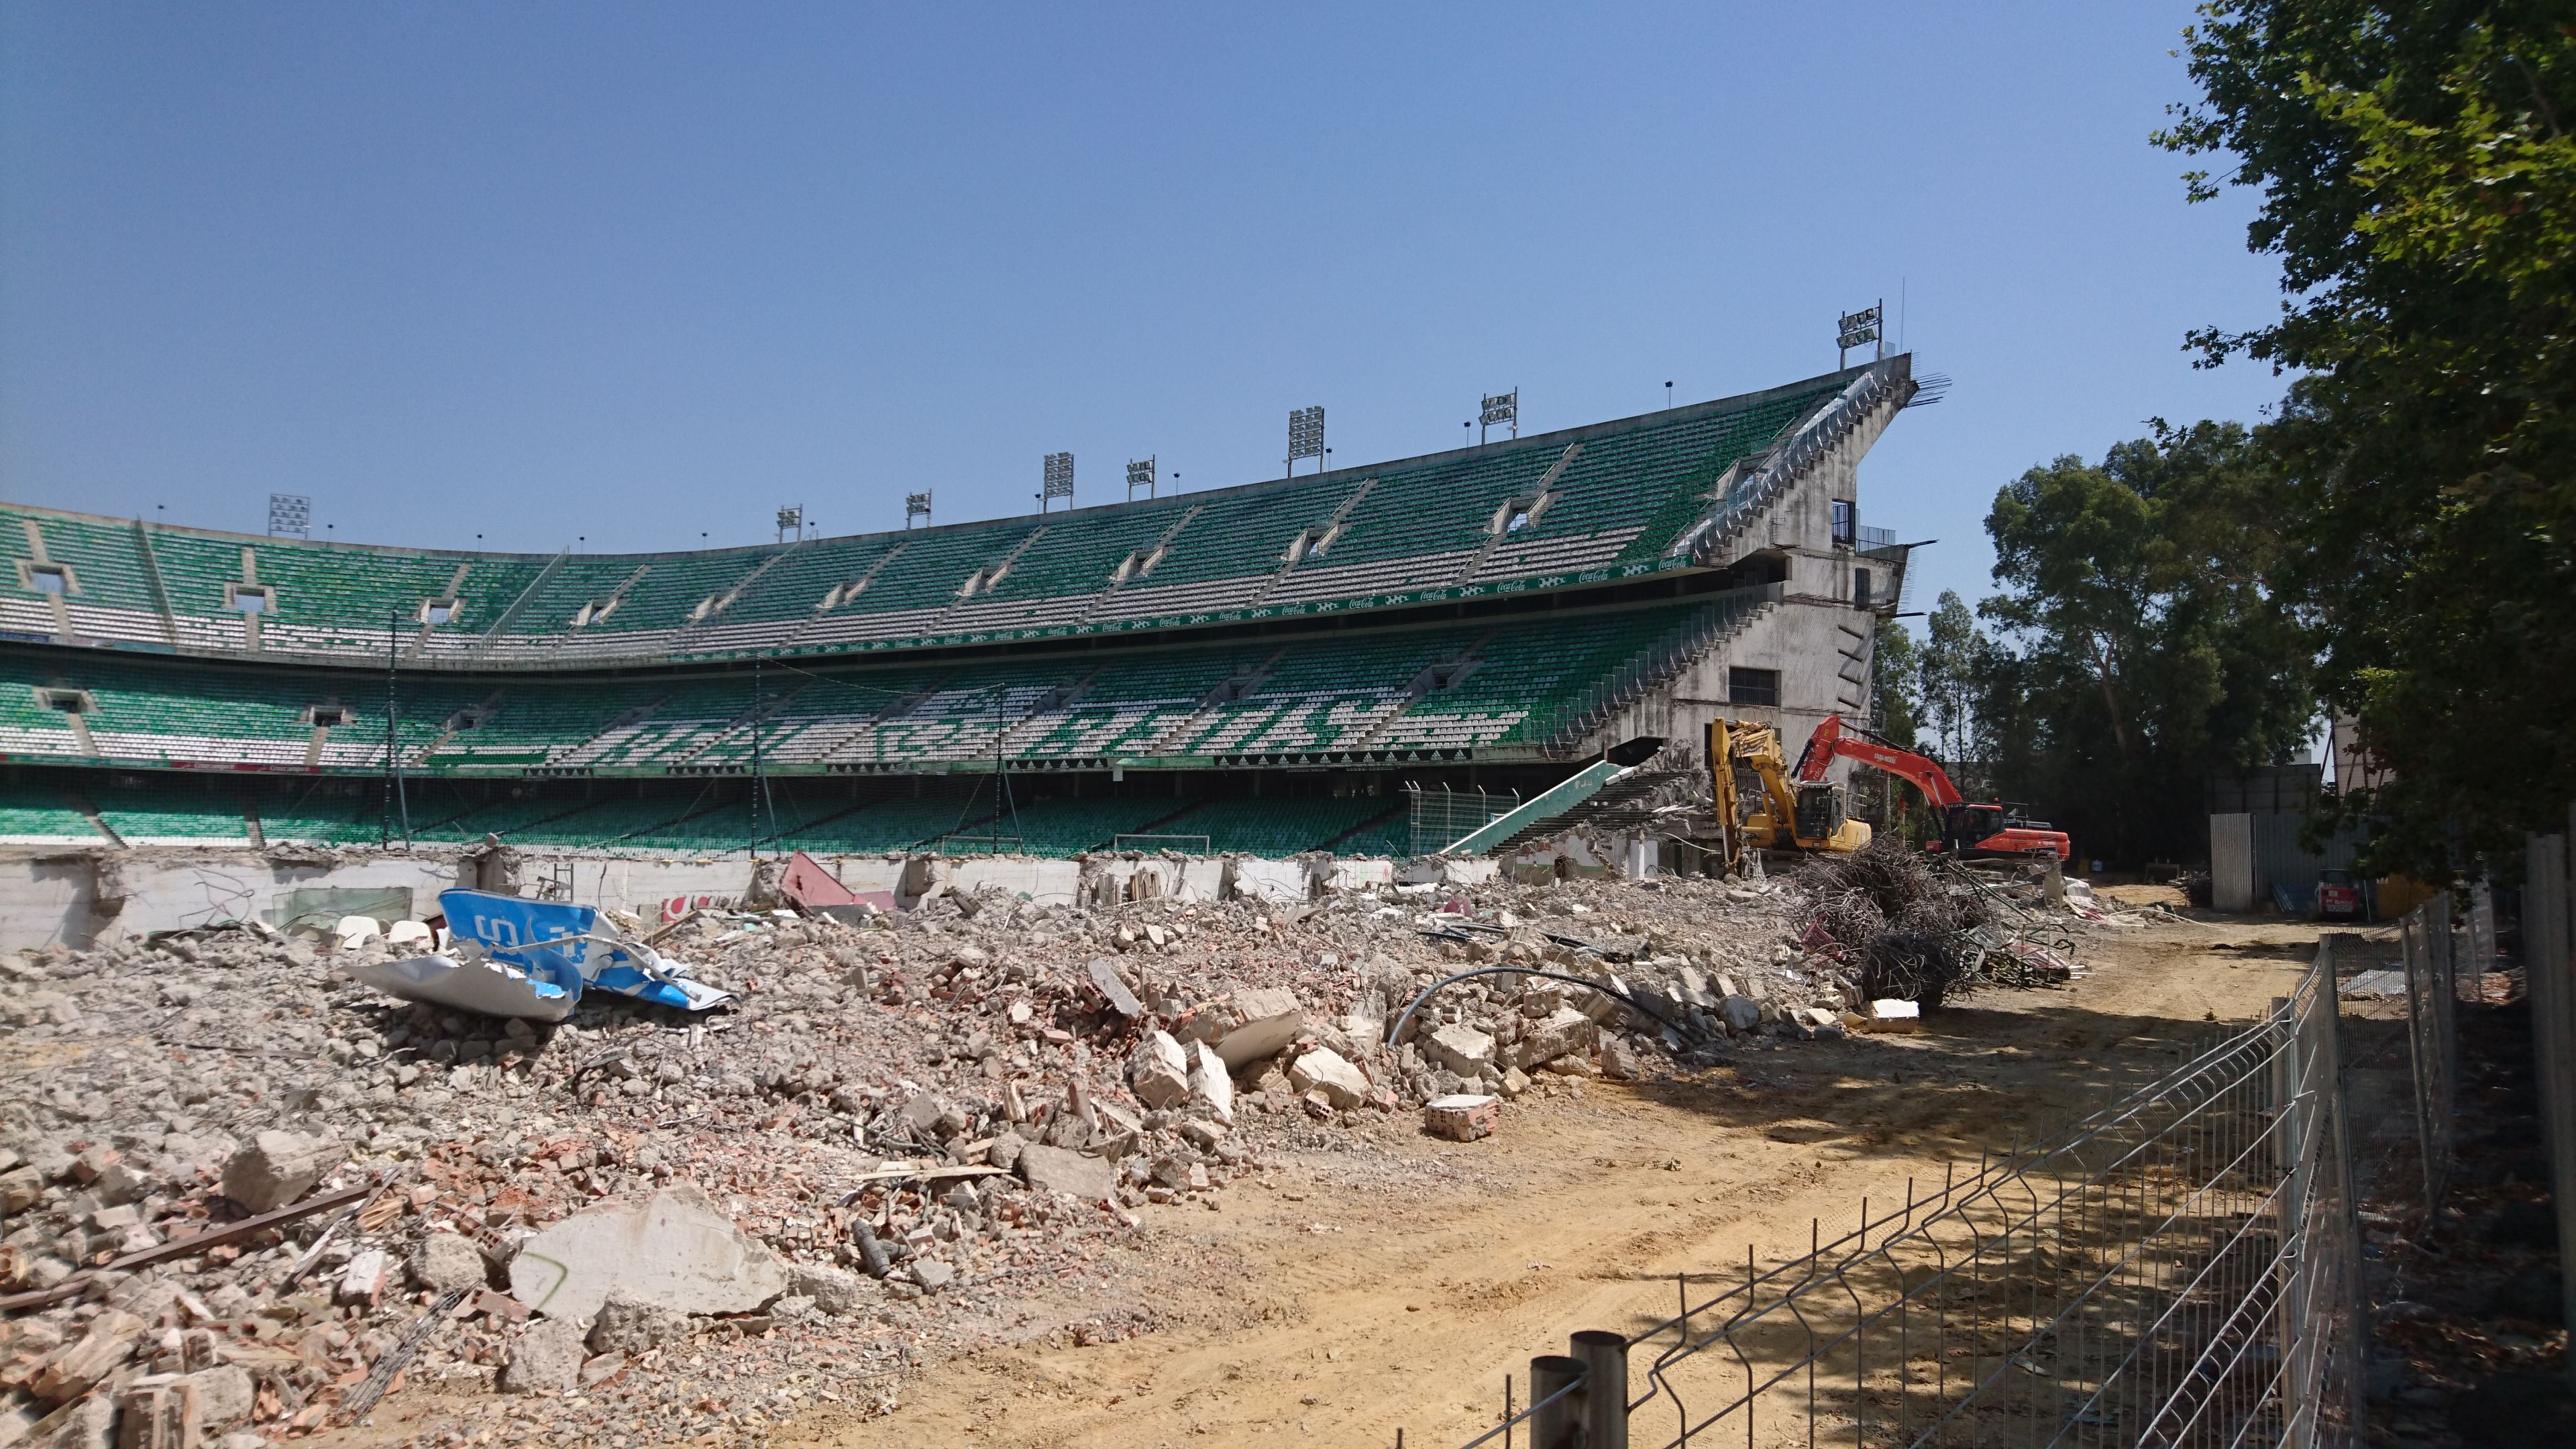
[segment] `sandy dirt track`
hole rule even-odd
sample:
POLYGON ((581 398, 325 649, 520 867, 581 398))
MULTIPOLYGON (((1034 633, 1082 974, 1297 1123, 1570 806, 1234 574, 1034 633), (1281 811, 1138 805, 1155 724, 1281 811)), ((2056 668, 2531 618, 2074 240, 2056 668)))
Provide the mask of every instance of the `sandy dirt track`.
POLYGON ((1312 1441, 1359 1445, 1460 1443, 1496 1422, 1505 1378, 1579 1328, 1635 1329, 1670 1312, 1676 1272, 1708 1273, 1806 1246, 1813 1222, 1849 1223, 1865 1196, 1886 1202, 1944 1169, 2166 1072, 2185 1054, 2284 995, 2314 948, 2312 926, 2177 922, 2093 939, 2089 975, 2067 990, 1985 993, 1928 1019, 1922 1035, 1752 1049, 1684 1081, 1593 1085, 1580 1097, 1511 1110, 1497 1139, 1462 1146, 1421 1137, 1408 1120, 1352 1134, 1351 1151, 1309 1153, 1247 1183, 1217 1212, 1181 1206, 1148 1208, 1150 1249, 1122 1254, 1076 1302, 1041 1307, 1104 1316, 1150 1314, 1153 1331, 1086 1347, 1062 1342, 985 1351, 932 1368, 885 1417, 817 1410, 782 1427, 779 1444, 1125 1446, 1312 1441))

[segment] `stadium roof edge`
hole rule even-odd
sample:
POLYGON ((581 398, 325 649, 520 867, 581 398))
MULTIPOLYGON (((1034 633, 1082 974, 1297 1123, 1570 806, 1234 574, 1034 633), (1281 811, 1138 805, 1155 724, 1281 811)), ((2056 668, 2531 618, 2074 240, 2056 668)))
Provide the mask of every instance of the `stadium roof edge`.
MULTIPOLYGON (((1746 409, 1773 398, 1833 384, 1844 385, 1878 368, 1910 374, 1911 353, 1897 353, 1875 361, 1745 393, 1542 433, 1304 475, 1204 489, 1159 499, 1115 501, 1043 516, 1056 518, 1173 506, 1176 500, 1256 493, 1296 483, 1311 485, 1317 477, 1362 478, 1379 471, 1430 466, 1474 456, 1554 447, 1746 409)), ((338 540, 295 539, 151 521, 151 530, 252 545, 288 543, 337 551, 496 561, 543 561, 568 551, 517 551, 432 548, 338 540)), ((583 553, 578 556, 592 560, 706 558, 774 552, 784 545, 774 541, 716 548, 583 553)), ((911 529, 886 529, 854 534, 817 536, 813 543, 905 534, 924 536, 1042 516, 1010 514, 911 529)), ((136 525, 144 520, 15 502, 6 505, 30 513, 105 524, 136 525)))

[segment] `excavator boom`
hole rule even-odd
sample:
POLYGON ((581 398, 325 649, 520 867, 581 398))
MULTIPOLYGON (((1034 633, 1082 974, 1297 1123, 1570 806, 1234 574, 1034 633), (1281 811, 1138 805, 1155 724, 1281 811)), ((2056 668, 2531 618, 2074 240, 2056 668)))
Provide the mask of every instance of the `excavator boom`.
POLYGON ((2003 805, 1969 805, 1939 764, 1923 756, 1862 735, 1846 733, 1840 715, 1826 715, 1812 734, 1800 758, 1794 777, 1804 785, 1822 781, 1833 759, 1848 758, 1896 775, 1914 785, 1944 819, 1943 840, 1926 848, 1980 856, 2023 856, 2068 858, 2072 850, 2067 836, 2040 823, 2011 818, 2003 805))

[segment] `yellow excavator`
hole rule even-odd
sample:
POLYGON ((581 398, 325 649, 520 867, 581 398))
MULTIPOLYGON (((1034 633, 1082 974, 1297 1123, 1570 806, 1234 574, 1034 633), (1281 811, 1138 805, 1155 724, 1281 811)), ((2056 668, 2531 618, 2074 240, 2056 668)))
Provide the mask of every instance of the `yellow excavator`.
POLYGON ((1824 781, 1793 781, 1775 729, 1721 718, 1708 724, 1706 738, 1717 821, 1722 834, 1726 873, 1740 871, 1744 849, 1845 853, 1863 849, 1872 837, 1867 823, 1847 818, 1844 788, 1824 781), (1760 781, 1762 797, 1747 814, 1738 786, 1737 766, 1745 767, 1760 781))

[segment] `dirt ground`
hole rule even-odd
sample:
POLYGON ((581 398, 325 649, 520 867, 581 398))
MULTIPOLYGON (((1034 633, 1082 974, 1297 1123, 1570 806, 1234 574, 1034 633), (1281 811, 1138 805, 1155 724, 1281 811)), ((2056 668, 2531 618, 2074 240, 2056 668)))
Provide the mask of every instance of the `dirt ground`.
POLYGON ((1498 1137, 1467 1145, 1426 1138, 1406 1122, 1350 1133, 1344 1150, 1306 1153, 1251 1181, 1223 1209, 1148 1207, 1151 1250, 1128 1253, 1072 1303, 1039 1307, 1152 1325, 1149 1331, 1082 1347, 1063 1339, 985 1352, 932 1367, 881 1417, 825 1406, 788 1422, 773 1441, 793 1445, 1179 1446, 1199 1437, 1253 1445, 1314 1437, 1354 1445, 1462 1443, 1498 1420, 1506 1379, 1580 1329, 1637 1327, 1668 1314, 1677 1272, 1707 1273, 1807 1245, 1813 1224, 1849 1223, 1867 1197, 1884 1202, 1942 1171, 2153 1077, 2285 993, 2314 950, 2315 928, 2298 922, 2175 921, 2089 938, 2086 975, 2064 990, 1983 993, 1928 1017, 1920 1035, 1742 1049, 1730 1062, 1677 1081, 1591 1085, 1579 1098, 1509 1109, 1498 1137))

